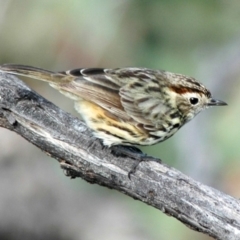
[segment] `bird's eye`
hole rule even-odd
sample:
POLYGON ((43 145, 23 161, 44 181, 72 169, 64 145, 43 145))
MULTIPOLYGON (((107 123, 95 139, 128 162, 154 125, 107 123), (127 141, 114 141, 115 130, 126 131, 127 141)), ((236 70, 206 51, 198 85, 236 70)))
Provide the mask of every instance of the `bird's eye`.
POLYGON ((192 97, 190 98, 190 102, 192 105, 196 105, 198 102, 199 101, 198 98, 192 97))

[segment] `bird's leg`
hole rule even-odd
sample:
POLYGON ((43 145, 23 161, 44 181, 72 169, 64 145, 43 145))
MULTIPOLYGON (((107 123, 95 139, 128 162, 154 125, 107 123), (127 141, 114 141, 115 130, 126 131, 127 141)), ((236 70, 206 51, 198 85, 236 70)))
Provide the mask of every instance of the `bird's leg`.
POLYGON ((137 168, 142 161, 150 161, 159 162, 159 160, 157 160, 153 157, 149 156, 141 151, 139 148, 133 146, 129 146, 117 145, 116 146, 112 146, 111 149, 113 154, 118 157, 121 156, 125 156, 132 158, 136 160, 134 164, 128 174, 129 179, 131 180, 131 175, 135 173, 137 169, 137 168))
POLYGON ((136 158, 136 154, 143 154, 141 150, 139 148, 132 146, 119 145, 115 145, 111 147, 112 153, 116 156, 118 157, 123 156, 125 157, 126 156, 133 158, 136 158))

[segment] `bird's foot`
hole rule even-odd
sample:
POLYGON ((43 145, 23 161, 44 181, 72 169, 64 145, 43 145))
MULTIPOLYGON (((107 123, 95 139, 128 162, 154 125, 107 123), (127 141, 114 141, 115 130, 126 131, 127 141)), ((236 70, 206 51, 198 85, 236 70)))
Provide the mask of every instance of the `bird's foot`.
POLYGON ((135 161, 135 162, 132 167, 128 174, 128 177, 131 181, 131 175, 135 173, 140 163, 144 161, 150 161, 159 162, 159 160, 157 160, 153 157, 149 156, 144 153, 139 149, 138 148, 133 146, 128 146, 118 145, 111 147, 111 149, 113 154, 118 157, 129 157, 134 159, 135 161))

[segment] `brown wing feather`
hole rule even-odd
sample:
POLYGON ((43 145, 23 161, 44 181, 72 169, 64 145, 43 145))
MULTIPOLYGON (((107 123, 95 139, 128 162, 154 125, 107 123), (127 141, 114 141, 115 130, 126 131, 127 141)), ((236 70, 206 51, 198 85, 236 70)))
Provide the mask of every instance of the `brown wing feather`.
MULTIPOLYGON (((65 72, 66 75, 72 75, 75 79, 71 83, 55 85, 55 87, 65 94, 69 94, 70 93, 74 95, 89 101, 93 102, 108 111, 112 114, 117 118, 119 118, 124 121, 131 121, 131 117, 126 114, 123 107, 120 99, 119 90, 121 88, 121 84, 115 79, 105 73, 103 69, 76 69, 65 72)), ((61 74, 65 74, 62 71, 61 74)))
MULTIPOLYGON (((147 69, 135 68, 111 69, 103 69, 96 68, 92 69, 77 69, 65 72, 65 74, 74 76, 76 79, 66 86, 66 90, 69 90, 71 84, 71 92, 86 100, 91 101, 95 103, 108 111, 112 114, 124 121, 132 121, 148 126, 146 127, 156 126, 163 116, 169 111, 169 107, 161 100, 163 99, 161 85, 158 80, 161 79, 164 81, 164 72, 160 71, 155 71, 147 69)), ((64 85, 61 85, 61 89, 63 89, 64 85)))

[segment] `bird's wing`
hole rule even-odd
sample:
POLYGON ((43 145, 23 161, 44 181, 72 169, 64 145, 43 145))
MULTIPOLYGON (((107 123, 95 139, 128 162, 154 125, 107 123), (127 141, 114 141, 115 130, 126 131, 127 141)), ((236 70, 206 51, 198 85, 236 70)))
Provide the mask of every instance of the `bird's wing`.
POLYGON ((126 120, 130 121, 133 120, 138 123, 146 125, 150 128, 156 124, 170 108, 166 104, 162 95, 163 90, 159 82, 159 76, 162 76, 163 72, 151 70, 143 68, 122 68, 120 69, 77 69, 66 72, 66 74, 70 74, 77 77, 72 83, 74 89, 71 91, 75 92, 85 99, 96 103, 111 113, 125 121, 126 120))
POLYGON ((115 117, 123 121, 131 121, 133 120, 125 111, 122 105, 119 93, 123 83, 113 75, 107 73, 107 69, 97 68, 88 68, 86 69, 76 69, 64 72, 59 72, 60 74, 64 74, 69 75, 74 77, 73 81, 69 83, 65 83, 53 86, 57 88, 66 95, 70 94, 74 96, 72 98, 76 97, 75 101, 79 98, 92 102, 106 110, 115 117))

